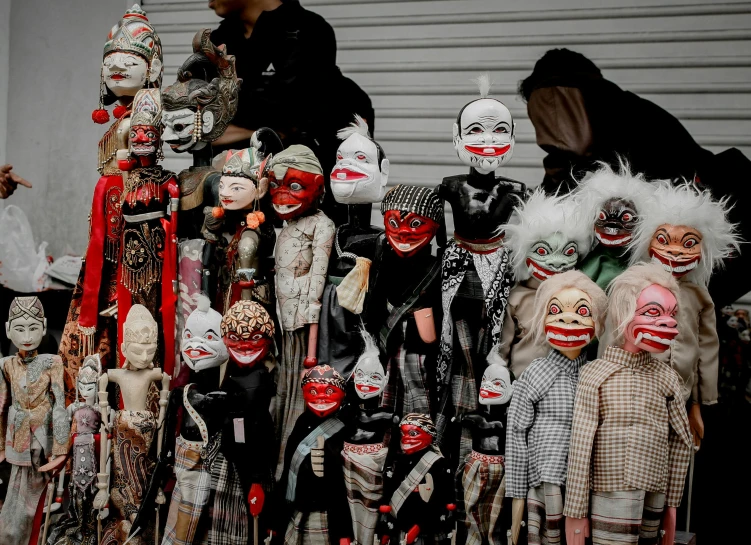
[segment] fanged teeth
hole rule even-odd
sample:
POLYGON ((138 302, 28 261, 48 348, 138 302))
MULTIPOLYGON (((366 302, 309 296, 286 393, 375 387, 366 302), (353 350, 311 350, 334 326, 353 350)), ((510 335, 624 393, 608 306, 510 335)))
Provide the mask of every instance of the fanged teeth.
POLYGON ((561 341, 571 342, 578 341, 583 341, 590 342, 591 338, 590 334, 586 333, 578 336, 571 335, 567 336, 561 334, 557 334, 549 331, 546 336, 547 339, 553 339, 561 341))
POLYGON ((684 266, 671 267, 670 265, 665 263, 660 260, 654 255, 651 262, 661 265, 665 271, 673 273, 681 273, 688 272, 696 268, 698 264, 698 261, 694 261, 684 266))
POLYGON ((631 240, 631 235, 627 235, 622 238, 613 240, 609 240, 601 237, 598 232, 597 237, 600 242, 605 245, 623 245, 631 240))
POLYGON ((638 338, 641 338, 651 340, 667 346, 671 346, 675 341, 672 339, 666 339, 646 332, 642 333, 640 332, 638 338))

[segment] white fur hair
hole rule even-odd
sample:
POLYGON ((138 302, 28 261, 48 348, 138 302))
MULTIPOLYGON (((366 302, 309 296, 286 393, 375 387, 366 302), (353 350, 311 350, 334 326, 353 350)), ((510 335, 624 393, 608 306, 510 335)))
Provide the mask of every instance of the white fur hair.
POLYGON ((490 92, 493 82, 491 82, 489 75, 487 73, 479 75, 471 81, 476 84, 478 88, 481 98, 487 98, 490 92))
POLYGON ((702 237, 701 250, 701 259, 698 266, 685 276, 686 280, 704 286, 708 284, 713 270, 722 266, 724 260, 735 252, 739 252, 741 240, 736 230, 736 225, 729 222, 727 216, 729 209, 727 197, 719 201, 713 199, 708 191, 698 191, 689 181, 674 186, 668 182, 660 182, 641 221, 635 230, 633 239, 628 247, 631 254, 630 265, 642 261, 650 261, 649 249, 655 230, 663 224, 688 226, 698 230, 702 237))
POLYGON ((587 254, 592 245, 593 229, 581 216, 574 202, 565 196, 547 196, 542 189, 538 187, 526 201, 517 206, 511 223, 505 225, 505 243, 510 250, 516 279, 520 281, 527 280, 530 276, 526 261, 526 255, 535 243, 557 233, 561 233, 566 239, 577 243, 580 261, 587 254))
POLYGON ((359 134, 368 139, 372 140, 367 122, 358 114, 354 115, 355 120, 346 127, 340 129, 337 133, 338 138, 343 141, 345 140, 354 134, 359 134))
POLYGON ((360 335, 363 340, 364 344, 364 349, 361 357, 368 355, 377 359, 379 359, 380 355, 380 351, 373 337, 364 327, 360 327, 360 335))

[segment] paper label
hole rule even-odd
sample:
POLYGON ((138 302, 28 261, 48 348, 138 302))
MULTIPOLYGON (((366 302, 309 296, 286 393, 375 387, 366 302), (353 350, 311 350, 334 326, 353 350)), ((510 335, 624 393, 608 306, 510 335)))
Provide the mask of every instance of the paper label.
POLYGON ((244 418, 233 418, 234 430, 235 443, 245 443, 244 418))

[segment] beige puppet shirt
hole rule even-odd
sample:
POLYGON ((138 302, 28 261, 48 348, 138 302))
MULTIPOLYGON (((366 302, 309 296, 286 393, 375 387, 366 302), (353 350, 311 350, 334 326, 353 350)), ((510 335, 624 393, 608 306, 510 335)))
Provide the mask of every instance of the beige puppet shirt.
POLYGON ((537 289, 542 282, 533 277, 516 285, 511 291, 506 309, 506 314, 501 335, 500 355, 508 364, 510 370, 517 379, 534 359, 547 357, 550 347, 545 343, 539 344, 535 343, 531 325, 531 321, 534 314, 534 301, 537 289))

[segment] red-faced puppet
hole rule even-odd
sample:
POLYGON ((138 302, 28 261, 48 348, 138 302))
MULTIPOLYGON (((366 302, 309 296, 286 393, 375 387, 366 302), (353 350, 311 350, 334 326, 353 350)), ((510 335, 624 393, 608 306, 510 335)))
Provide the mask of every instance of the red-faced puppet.
POLYGON ((325 418, 338 410, 345 397, 345 382, 341 375, 333 368, 327 365, 318 365, 307 370, 304 375, 301 384, 303 391, 303 397, 306 404, 306 408, 321 418, 325 418))
POLYGON ((385 231, 388 242, 395 252, 401 257, 412 257, 431 242, 443 220, 443 205, 434 191, 426 187, 403 185, 397 185, 387 192, 381 204, 381 211, 384 216, 385 231))
POLYGON ((320 165, 310 149, 300 145, 293 145, 275 156, 272 170, 269 173, 270 192, 273 206, 279 218, 286 221, 303 215, 309 210, 317 208, 320 200, 324 193, 324 180, 320 165))
POLYGON ((401 439, 400 443, 402 451, 406 454, 413 454, 421 451, 431 446, 437 435, 436 429, 430 417, 427 415, 415 413, 408 413, 400 423, 401 439))
POLYGON ((221 333, 232 362, 240 368, 249 368, 264 360, 272 348, 275 329, 273 321, 266 310, 258 303, 252 301, 240 300, 233 304, 221 320, 221 333))

